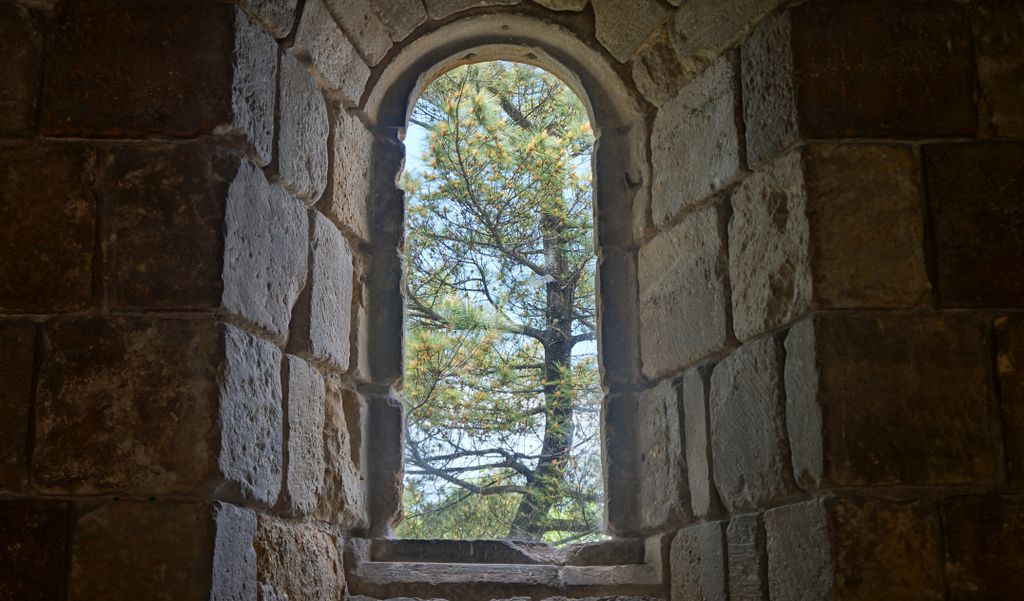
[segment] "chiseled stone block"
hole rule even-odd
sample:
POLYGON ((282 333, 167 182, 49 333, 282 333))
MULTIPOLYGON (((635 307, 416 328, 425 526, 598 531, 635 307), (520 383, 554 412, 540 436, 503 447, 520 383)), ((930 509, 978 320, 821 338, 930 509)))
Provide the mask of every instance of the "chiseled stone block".
POLYGON ((5 499, 0 501, 0 564, 3 568, 3 576, 0 580, 0 598, 14 600, 61 600, 66 598, 66 585, 64 576, 67 572, 68 516, 70 507, 65 502, 5 499))
POLYGON ((690 369, 685 372, 681 384, 681 391, 684 419, 684 439, 687 474, 693 515, 707 518, 717 512, 720 504, 712 473, 712 457, 710 439, 709 398, 710 386, 704 369, 690 369))
POLYGON ((287 365, 286 406, 286 453, 287 462, 281 500, 288 512, 294 515, 305 515, 311 513, 316 507, 323 489, 325 470, 324 447, 325 403, 325 385, 323 377, 305 361, 292 355, 286 355, 285 360, 287 365))
POLYGON ((641 526, 652 531, 662 530, 667 527, 684 525, 692 520, 684 438, 683 407, 678 389, 672 381, 665 380, 653 388, 648 389, 639 395, 637 402, 636 434, 639 456, 638 472, 639 496, 639 507, 641 526))
POLYGON ((341 557, 341 542, 338 534, 311 523, 288 522, 260 514, 258 521, 255 540, 256 562, 256 579, 261 587, 270 586, 289 599, 298 599, 312 601, 334 601, 343 597, 345 590, 345 579, 341 557))
POLYGON ((671 601, 689 601, 693 600, 724 601, 728 598, 728 589, 724 526, 724 522, 709 522, 688 527, 677 532, 671 546, 671 601))
POLYGON ((746 514, 733 517, 729 522, 726 533, 728 564, 729 601, 767 601, 768 595, 766 534, 761 514, 746 514))
POLYGON ((298 0, 242 0, 242 4, 249 13, 269 32, 276 38, 283 38, 287 36, 293 26, 298 0))
POLYGON ((349 39, 370 66, 377 65, 384 57, 392 46, 392 41, 389 31, 371 6, 375 4, 385 4, 377 0, 324 0, 327 7, 337 20, 342 29, 346 32, 349 39))
POLYGON ((474 8, 495 5, 512 5, 520 3, 522 0, 423 0, 430 18, 437 20, 443 19, 456 13, 474 8))
POLYGON ((363 241, 369 241, 371 236, 370 199, 373 135, 357 117, 341 109, 334 117, 334 126, 332 136, 332 179, 327 193, 318 206, 336 225, 349 235, 363 241))
POLYGON ((32 392, 36 329, 35 324, 25 321, 0 321, 0 414, 6 416, 0 422, 0 491, 19 491, 28 481, 28 434, 31 427, 29 417, 32 404, 32 392))
POLYGON ((337 97, 346 106, 354 106, 358 104, 369 75, 369 68, 328 11, 322 0, 309 0, 305 5, 295 41, 291 51, 308 63, 319 84, 327 93, 337 97))
MULTIPOLYGON (((590 0, 595 14, 597 40, 620 62, 627 62, 644 43, 650 34, 671 15, 671 10, 656 0, 634 0, 628 3, 617 0, 590 0)), ((505 3, 514 3, 507 0, 505 3)))
POLYGON ((290 54, 284 53, 281 57, 278 118, 277 167, 281 185, 287 190, 310 206, 318 201, 326 188, 328 167, 327 144, 329 125, 327 110, 324 98, 306 67, 290 54))
POLYGON ((349 528, 365 528, 369 522, 368 508, 367 455, 365 433, 368 427, 368 407, 365 399, 356 392, 343 388, 337 377, 328 377, 327 384, 325 428, 322 433, 326 470, 323 474, 323 492, 315 514, 318 518, 349 528))
POLYGON ((404 39, 417 27, 427 20, 426 10, 421 0, 393 0, 389 2, 371 2, 371 8, 384 25, 394 42, 398 42, 404 39))

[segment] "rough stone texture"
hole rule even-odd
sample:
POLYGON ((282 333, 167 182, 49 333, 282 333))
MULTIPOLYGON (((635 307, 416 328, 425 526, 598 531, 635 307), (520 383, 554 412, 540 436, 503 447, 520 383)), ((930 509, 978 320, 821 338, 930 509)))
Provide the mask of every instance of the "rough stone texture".
POLYGON ((256 563, 252 544, 256 530, 256 518, 252 512, 227 505, 152 503, 148 502, 113 502, 99 507, 79 517, 76 522, 71 563, 71 598, 82 601, 102 601, 139 598, 144 591, 146 598, 162 601, 225 600, 256 601, 255 573, 256 563))
POLYGON ((30 428, 29 418, 32 400, 33 369, 35 346, 36 326, 30 322, 14 321, 0 321, 0 414, 5 416, 0 422, 0 491, 19 491, 28 481, 28 435, 30 428))
POLYGON ((292 51, 310 65, 313 74, 320 86, 336 97, 346 106, 354 106, 358 104, 369 76, 369 69, 337 24, 324 5, 322 0, 309 0, 305 6, 292 51))
POLYGON ((671 373, 725 346, 728 336, 726 312, 727 298, 725 257, 718 205, 708 205, 689 215, 679 225, 655 238, 640 250, 639 259, 641 355, 644 375, 654 378, 671 373))
POLYGON ((652 187, 652 214, 655 226, 664 226, 681 213, 725 186, 736 176, 740 166, 738 137, 736 121, 733 60, 727 54, 719 59, 680 91, 677 96, 663 105, 655 119, 652 131, 653 182, 652 187))
POLYGON ((1007 459, 1010 484, 1016 487, 1024 487, 1024 317, 1016 316, 998 318, 995 323, 995 334, 997 346, 996 365, 1005 439, 1004 450, 1007 459))
POLYGON ((678 55, 685 60, 692 60, 697 57, 714 56, 730 46, 742 36, 752 24, 757 23, 760 17, 771 11, 779 4, 779 0, 686 0, 674 3, 680 7, 675 12, 672 23, 672 36, 678 55))
POLYGON ((284 188, 310 205, 318 201, 327 185, 327 141, 329 126, 327 111, 324 99, 307 69, 292 55, 285 53, 281 57, 280 90, 279 132, 277 146, 278 174, 284 188))
POLYGON ((101 160, 99 181, 99 200, 102 217, 100 237, 104 263, 103 282, 107 305, 114 309, 199 309, 219 306, 223 287, 221 269, 225 203, 229 183, 239 163, 225 153, 202 143, 133 145, 114 148, 101 160))
POLYGON ((15 601, 37 601, 62 600, 66 598, 66 573, 68 504, 60 502, 7 500, 0 501, 0 564, 3 568, 3 576, 0 580, 0 599, 15 601))
POLYGON ((459 12, 479 7, 498 5, 510 5, 519 4, 522 0, 423 0, 428 14, 431 19, 440 20, 459 12))
POLYGON ((900 315, 839 313, 814 317, 794 326, 786 341, 786 418, 792 446, 792 459, 799 483, 805 487, 986 483, 995 480, 998 470, 995 449, 997 421, 989 405, 988 345, 983 321, 971 315, 900 315))
POLYGON ((309 224, 307 215, 301 203, 293 198, 281 187, 269 184, 261 171, 243 161, 229 189, 225 221, 225 245, 223 267, 223 307, 283 339, 287 334, 292 308, 305 283, 309 224))
POLYGON ((380 4, 379 0, 324 0, 326 5, 348 37, 369 66, 373 66, 380 62, 392 46, 392 41, 388 30, 371 7, 374 4, 380 4))
POLYGON ((734 517, 729 523, 726 531, 728 568, 729 601, 768 601, 768 595, 766 535, 761 514, 747 514, 734 517))
POLYGON ((717 511, 719 504, 718 495, 715 489, 712 474, 712 460, 709 430, 708 402, 709 388, 705 375, 698 369, 686 370, 682 380, 681 389, 684 418, 684 430, 685 462, 693 515, 700 517, 708 517, 717 511))
POLYGON ((0 146, 0 189, 4 193, 0 205, 0 312, 46 313, 85 309, 91 302, 96 209, 92 193, 94 156, 87 148, 73 144, 34 144, 27 146, 0 146))
POLYGON ((673 381, 665 380, 655 387, 644 391, 638 399, 636 436, 640 454, 637 478, 639 485, 639 508, 642 527, 654 531, 663 530, 667 527, 683 525, 691 521, 690 497, 685 453, 683 416, 680 396, 673 381))
MULTIPOLYGON (((634 482, 638 470, 639 453, 637 447, 637 393, 607 393, 603 400, 600 416, 601 448, 601 462, 603 482, 634 482)), ((640 529, 637 508, 639 497, 638 486, 605 486, 604 525, 606 533, 616 536, 626 533, 633 534, 640 529)))
POLYGON ((295 14, 298 0, 242 0, 242 5, 253 17, 257 21, 273 35, 277 38, 284 38, 291 31, 295 18, 295 14))
POLYGON ((340 554, 340 541, 337 535, 311 524, 287 522, 260 515, 255 542, 257 561, 257 579, 261 586, 270 585, 290 600, 335 601, 344 595, 345 581, 340 554))
POLYGON ((771 509, 764 515, 767 538, 770 599, 817 599, 921 601, 943 599, 942 563, 935 508, 927 503, 901 503, 865 498, 828 498, 771 509))
POLYGON ((221 350, 217 332, 212 320, 86 317, 50 322, 45 329, 45 358, 39 369, 35 427, 34 478, 41 489, 86 494, 115 490, 168 494, 204 494, 216 478, 211 459, 217 451, 216 376, 221 350))
POLYGON ((1024 206, 1019 192, 1024 185, 1024 144, 1004 143, 979 143, 973 144, 927 146, 924 154, 930 197, 939 302, 944 306, 1019 307, 1024 297, 1024 206))
POLYGON ((649 35, 663 22, 669 18, 671 11, 656 0, 635 0, 631 2, 622 2, 618 0, 592 0, 596 23, 596 38, 619 62, 626 62, 644 43, 649 35))
POLYGON ((387 3, 381 2, 371 2, 371 7, 390 34, 392 41, 397 42, 403 40, 417 27, 427 20, 426 10, 421 0, 396 0, 387 3))
POLYGON ((1012 599, 1019 596, 1024 587, 1024 555, 1020 543, 1024 535, 1024 497, 1002 497, 964 496, 947 500, 942 507, 943 537, 945 556, 946 578, 950 601, 960 601, 984 599, 1012 599))
POLYGON ((693 76, 693 64, 680 61, 670 35, 670 27, 665 25, 654 32, 632 60, 631 69, 637 88, 645 98, 653 104, 660 107, 668 100, 676 95, 684 81, 693 76))
POLYGON ((41 64, 43 48, 43 40, 27 10, 11 3, 0 4, 0 53, 5 59, 0 65, 0 81, 4 81, 4 87, 0 94, 0 135, 23 136, 31 135, 35 127, 36 99, 38 81, 41 76, 41 64))
POLYGON ((715 367, 711 377, 710 410, 712 452, 714 460, 714 481, 723 502, 730 511, 754 509, 789 496, 793 489, 788 454, 782 380, 782 343, 775 337, 767 337, 747 344, 738 349, 715 367))
POLYGON ((799 137, 903 137, 972 135, 976 129, 970 36, 965 7, 952 3, 891 2, 874 0, 854 3, 806 3, 766 20, 743 46, 743 92, 749 159, 753 165, 768 159, 799 137))
POLYGON ((368 523, 365 438, 363 434, 367 427, 368 413, 366 402, 358 393, 342 388, 337 378, 327 378, 326 416, 323 440, 326 469, 324 476, 323 493, 316 512, 317 518, 354 528, 364 528, 368 523))
POLYGON ((270 343, 230 326, 225 326, 225 365, 220 379, 220 431, 221 447, 218 459, 219 468, 231 487, 246 501, 273 506, 280 492, 283 473, 283 423, 281 366, 282 356, 280 351, 270 343))
POLYGON ((589 0, 533 0, 537 3, 552 10, 561 11, 579 11, 584 9, 589 0))
POLYGON ((274 136, 275 91, 274 83, 278 78, 277 46, 273 39, 238 9, 236 13, 234 34, 235 38, 232 60, 233 71, 231 87, 231 104, 232 122, 230 127, 220 126, 214 132, 242 137, 251 146, 249 153, 259 165, 270 163, 274 136))
POLYGON ((332 221, 348 235, 368 242, 371 235, 371 220, 369 207, 373 136, 357 117, 341 109, 335 117, 331 143, 332 152, 331 188, 318 206, 332 221))
POLYGON ((324 455, 325 385, 323 378, 317 371, 298 357, 288 355, 286 359, 288 376, 287 395, 286 449, 287 465, 281 501, 292 515, 303 515, 311 513, 316 507, 324 485, 325 465, 324 455))
POLYGON ((1010 0, 982 0, 972 13, 973 40, 981 92, 981 107, 982 129, 985 134, 1003 137, 1024 137, 1024 56, 1020 51, 1024 41, 1024 4, 1010 0))
POLYGON ((693 526, 679 531, 672 542, 671 551, 671 601, 724 601, 728 600, 725 542, 722 522, 711 522, 693 526))

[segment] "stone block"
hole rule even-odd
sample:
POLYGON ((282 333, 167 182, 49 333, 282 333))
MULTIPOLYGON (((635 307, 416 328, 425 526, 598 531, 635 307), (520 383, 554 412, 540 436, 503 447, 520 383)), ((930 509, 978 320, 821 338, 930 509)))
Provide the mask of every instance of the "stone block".
POLYGON ((5 193, 0 207, 0 311, 18 313, 47 313, 86 309, 91 304, 96 212, 95 200, 91 192, 94 179, 94 153, 78 144, 33 144, 0 147, 0 187, 5 193))
POLYGON ((1015 487, 1024 488, 1024 317, 1015 315, 996 319, 995 325, 997 377, 1001 403, 1004 437, 1004 451, 1007 459, 1010 484, 1015 487))
POLYGON ((293 515, 307 515, 316 508, 323 490, 325 470, 324 446, 325 406, 325 385, 323 377, 313 368, 298 357, 289 355, 285 358, 287 378, 285 401, 286 413, 285 429, 286 451, 286 468, 281 500, 287 512, 293 515))
POLYGON ((734 517, 729 522, 726 533, 728 564, 729 601, 768 601, 768 595, 766 534, 761 514, 746 514, 734 517))
POLYGON ((345 233, 362 241, 370 241, 372 228, 369 206, 373 143, 373 135, 356 116, 341 109, 334 117, 334 125, 331 142, 331 181, 330 188, 318 207, 345 233))
POLYGON ((323 493, 315 515, 322 520, 349 528, 364 528, 368 525, 365 432, 368 425, 368 407, 365 399, 356 392, 343 388, 339 380, 333 377, 327 379, 326 416, 323 437, 326 471, 323 475, 323 493))
POLYGON ((4 81, 4 89, 0 94, 0 136, 28 136, 34 132, 38 85, 42 72, 43 38, 28 11, 16 4, 6 3, 0 5, 0 55, 5 56, 0 68, 0 81, 4 81))
POLYGON ((687 474, 693 514, 698 517, 709 517, 718 511, 719 505, 718 495, 714 485, 712 470, 712 460, 709 429, 710 425, 708 409, 709 386, 706 375, 700 369, 690 369, 685 372, 681 385, 684 420, 684 440, 687 474))
POLYGON ((146 598, 191 601, 221 600, 256 601, 256 560, 253 544, 256 532, 256 515, 250 511, 223 504, 184 504, 124 501, 105 504, 78 517, 76 521, 71 561, 70 598, 79 601, 146 598))
POLYGON ((329 123, 325 101, 313 78, 305 67, 293 56, 286 53, 281 57, 280 90, 279 101, 281 106, 278 115, 277 172, 283 187, 308 205, 316 203, 320 198, 327 185, 327 142, 329 123))
POLYGON ((580 11, 584 9, 589 0, 534 0, 539 4, 552 10, 561 11, 580 11))
POLYGON ((0 491, 19 491, 28 481, 28 434, 31 427, 29 420, 32 403, 33 369, 35 350, 36 327, 32 322, 18 321, 0 321, 0 413, 6 417, 0 422, 0 491))
POLYGON ((925 146, 924 158, 928 184, 939 302, 941 306, 1000 307, 1021 307, 1024 294, 1024 207, 1020 194, 1024 180, 1024 143, 987 143, 925 146))
POLYGON ((353 255, 348 243, 331 221, 317 212, 313 220, 313 236, 308 290, 304 293, 296 307, 289 348, 315 364, 329 370, 344 372, 348 369, 350 356, 351 313, 353 288, 353 255))
POLYGON ((0 580, 0 599, 11 600, 62 600, 66 598, 68 518, 69 511, 67 503, 50 501, 5 499, 0 502, 0 563, 3 567, 3 576, 0 580))
POLYGON ((689 601, 693 600, 714 601, 726 601, 728 594, 724 523, 720 522, 710 522, 692 526, 678 531, 671 544, 671 601, 689 601))
POLYGON ((639 456, 638 474, 639 492, 639 507, 641 526, 654 532, 684 525, 692 521, 684 439, 683 409, 679 392, 672 381, 666 380, 640 394, 637 406, 637 428, 636 433, 639 456))
POLYGON ((965 136, 975 133, 977 120, 973 96, 974 83, 969 26, 964 6, 954 3, 924 3, 873 0, 853 3, 805 3, 765 20, 742 46, 743 99, 749 163, 761 164, 801 138, 861 137, 878 138, 965 136))
POLYGON ((715 484, 725 506, 730 511, 755 509, 788 497, 794 491, 786 434, 786 417, 782 392, 783 353, 781 340, 776 337, 767 337, 744 345, 719 363, 712 371, 710 399, 710 429, 715 484))
POLYGON ((729 224, 730 274, 734 327, 738 338, 745 340, 785 324, 814 308, 909 307, 925 303, 931 296, 924 255, 924 228, 916 163, 910 150, 899 146, 822 144, 795 151, 769 164, 745 180, 731 195, 733 214, 729 224))
POLYGON ((368 65, 373 66, 378 64, 391 48, 392 42, 390 33, 371 6, 375 4, 384 4, 376 0, 324 0, 327 7, 334 16, 342 29, 368 65))
MULTIPOLYGON (((371 532, 376 535, 391 533, 402 517, 402 496, 404 488, 401 474, 404 473, 404 437, 402 405, 397 398, 373 396, 367 399, 367 435, 365 444, 366 455, 368 509, 371 532)), ((611 505, 611 494, 608 490, 608 504, 611 505)), ((606 512, 611 512, 611 508, 606 508, 606 512)))
POLYGON ((678 54, 684 61, 701 60, 706 56, 716 56, 742 38, 748 31, 750 27, 780 4, 779 0, 687 0, 678 3, 679 9, 675 11, 672 23, 672 37, 678 54))
POLYGON ((261 171, 244 161, 229 188, 226 208, 223 271, 223 307, 283 340, 287 336, 292 309, 306 281, 307 259, 309 240, 309 222, 305 207, 279 186, 269 184, 261 171))
POLYGON ((226 152, 202 143, 153 144, 116 146, 104 155, 100 163, 98 194, 102 217, 100 238, 104 265, 102 280, 108 307, 121 310, 158 309, 186 310, 219 307, 223 285, 221 274, 225 203, 229 183, 239 164, 226 152))
POLYGON ((77 0, 64 4, 48 54, 41 123, 45 135, 93 137, 192 136, 209 132, 242 136, 261 163, 269 161, 272 141, 277 56, 275 42, 240 10, 228 4, 202 2, 169 5, 155 0, 77 0))
POLYGON ((735 72, 732 55, 728 54, 718 59, 662 106, 657 115, 652 130, 652 158, 653 164, 652 213, 655 226, 663 227, 680 214, 725 187, 736 177, 740 169, 738 133, 736 122, 735 72))
POLYGON ((369 76, 369 69, 328 11, 322 0, 309 0, 305 6, 292 51, 310 65, 311 71, 321 87, 329 94, 337 98, 346 106, 354 106, 358 104, 369 76))
POLYGON ((651 33, 670 17, 672 11, 656 0, 637 0, 627 3, 616 0, 591 0, 595 15, 597 40, 620 62, 626 63, 645 42, 651 33))
POLYGON ((637 393, 607 393, 604 398, 600 415, 601 464, 605 498, 604 509, 604 532, 617 536, 632 536, 641 530, 639 515, 639 456, 637 431, 638 411, 637 393))
POLYGON ((945 568, 949 601, 1012 599, 1018 597, 1024 588, 1024 555, 1020 543, 1024 535, 1024 497, 965 496, 953 498, 943 503, 942 514, 943 546, 945 551, 945 568))
POLYGON ((981 96, 980 108, 983 133, 993 136, 1019 138, 1024 136, 1024 89, 1021 84, 1024 79, 1024 57, 1020 51, 1024 40, 1024 5, 1012 0, 981 0, 972 13, 973 42, 976 57, 981 96))
POLYGON ((423 0, 428 14, 431 19, 438 20, 444 19, 458 12, 469 10, 474 8, 498 5, 512 5, 519 4, 522 0, 423 0))
POLYGON ((622 250, 603 248, 597 262, 596 298, 601 299, 602 310, 598 318, 598 364, 603 384, 613 388, 619 385, 634 385, 643 382, 641 359, 640 320, 638 285, 638 252, 634 250, 622 250))
MULTIPOLYGON (((696 61, 681 61, 677 53, 670 35, 670 27, 666 24, 655 31, 631 61, 631 67, 633 78, 638 90, 649 102, 659 107, 676 95, 683 83, 692 77, 696 69, 696 61)), ((702 62, 700 66, 707 66, 702 62)))
POLYGON ((390 34, 392 41, 398 42, 404 39, 417 27, 427 20, 426 10, 421 0, 394 0, 388 3, 372 2, 371 7, 390 34))
POLYGON ((999 471, 996 455, 997 419, 990 406, 989 351, 983 320, 964 314, 901 315, 836 313, 813 317, 792 327, 786 341, 786 417, 792 450, 792 459, 798 482, 805 488, 902 485, 969 484, 994 482, 999 471))
POLYGON ((906 503, 864 498, 825 498, 768 510, 764 518, 767 535, 769 585, 770 599, 839 599, 855 601, 873 601, 879 599, 899 601, 939 601, 943 599, 942 563, 936 511, 929 503, 906 503))
POLYGON ((258 522, 255 544, 257 563, 257 579, 260 586, 271 586, 288 599, 315 601, 335 601, 343 597, 345 592, 345 579, 340 554, 340 546, 342 542, 337 534, 310 523, 288 522, 261 515, 258 522))
POLYGON ((242 5, 250 15, 276 38, 283 38, 287 36, 293 27, 298 0, 242 0, 242 5))
POLYGON ((644 375, 653 379, 669 374, 725 347, 729 338, 726 312, 728 301, 723 231, 718 205, 708 205, 689 215, 673 229, 662 233, 639 251, 640 317, 641 354, 644 375))

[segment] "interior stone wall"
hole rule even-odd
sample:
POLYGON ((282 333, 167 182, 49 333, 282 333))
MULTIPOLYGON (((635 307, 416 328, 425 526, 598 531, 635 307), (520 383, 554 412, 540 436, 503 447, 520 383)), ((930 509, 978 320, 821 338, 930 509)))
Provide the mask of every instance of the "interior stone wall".
POLYGON ((0 599, 339 599, 347 595, 342 546, 390 519, 398 500, 402 417, 390 388, 400 374, 374 370, 374 352, 395 352, 372 338, 396 307, 374 304, 375 273, 401 274, 393 256, 374 251, 381 174, 394 173, 402 154, 364 108, 389 64, 423 35, 457 30, 463 17, 515 13, 568 30, 595 49, 634 91, 651 132, 648 165, 637 174, 609 162, 597 180, 636 187, 628 252, 616 256, 636 269, 641 375, 608 394, 604 430, 621 473, 638 479, 608 512, 618 534, 646 536, 671 567, 671 599, 1007 599, 1024 590, 1024 368, 1024 180, 1024 7, 1013 0, 948 1, 599 0, 0 0, 0 413, 0 599))

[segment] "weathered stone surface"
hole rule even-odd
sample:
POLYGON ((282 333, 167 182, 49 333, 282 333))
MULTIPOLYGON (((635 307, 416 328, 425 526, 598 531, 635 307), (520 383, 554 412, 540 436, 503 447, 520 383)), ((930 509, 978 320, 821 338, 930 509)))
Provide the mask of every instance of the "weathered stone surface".
POLYGON ((1024 185, 1024 144, 1006 143, 928 145, 923 153, 928 181, 940 304, 944 306, 1019 307, 1024 293, 1024 210, 1019 191, 1024 185))
POLYGON ((928 503, 901 503, 865 498, 828 498, 771 509, 764 516, 767 538, 770 599, 845 599, 866 601, 880 599, 907 601, 943 599, 942 565, 936 511, 928 503))
POLYGON ((287 334, 292 307, 305 283, 309 224, 307 215, 301 203, 293 198, 281 187, 269 184, 261 171, 244 161, 229 188, 225 221, 225 245, 223 267, 223 307, 283 339, 287 334))
POLYGON ((1024 76, 1024 57, 1020 51, 1024 40, 1024 5, 1010 0, 982 0, 972 13, 973 39, 981 91, 981 107, 982 129, 987 134, 1003 137, 1024 137, 1024 76))
POLYGON ((654 378, 669 374, 725 346, 728 339, 726 308, 727 302, 726 267, 718 205, 711 204, 689 215, 676 227, 659 235, 640 250, 639 259, 641 355, 644 375, 654 378))
POLYGON ((0 413, 6 417, 0 422, 0 491, 19 491, 28 481, 28 434, 31 427, 29 418, 32 402, 33 369, 35 346, 36 326, 30 322, 16 321, 0 321, 0 413))
POLYGON ((323 0, 341 27, 346 33, 348 38, 366 61, 368 65, 373 66, 380 62, 392 46, 392 41, 388 30, 371 7, 372 4, 380 4, 379 0, 323 0))
POLYGON ((272 38, 246 16, 240 9, 235 9, 234 44, 232 59, 233 72, 230 93, 231 127, 220 125, 214 132, 242 137, 249 146, 248 150, 254 161, 261 165, 270 163, 274 136, 275 89, 274 83, 278 76, 277 46, 272 38))
POLYGON ((637 88, 645 98, 653 104, 660 107, 668 100, 676 95, 683 83, 694 75, 693 63, 684 63, 678 56, 670 35, 670 27, 666 24, 654 32, 632 60, 631 69, 637 88))
POLYGON ((7 146, 0 148, 0 188, 4 195, 0 208, 0 312, 45 313, 83 309, 91 302, 96 210, 95 201, 91 193, 94 158, 89 149, 73 144, 34 144, 27 146, 7 146))
POLYGON ((264 28, 277 38, 284 38, 291 31, 295 18, 295 14, 298 0, 243 0, 242 5, 264 28))
POLYGON ((323 445, 325 456, 326 471, 323 475, 323 493, 316 512, 318 518, 350 528, 365 528, 368 522, 366 467, 365 431, 368 425, 368 409, 365 399, 356 392, 342 388, 337 378, 327 378, 327 386, 325 427, 323 431, 323 445))
POLYGON ((431 19, 440 20, 459 12, 473 8, 496 5, 512 5, 517 4, 522 0, 423 0, 428 14, 431 19))
POLYGON ((289 599, 316 601, 335 601, 344 595, 345 581, 340 554, 340 541, 338 535, 311 524, 288 522, 260 515, 258 523, 255 545, 257 560, 257 579, 261 586, 270 585, 289 599))
POLYGON ((691 521, 690 496, 685 453, 683 416, 680 396, 674 383, 668 379, 656 386, 643 392, 638 399, 636 442, 639 448, 639 507, 641 523, 644 528, 655 531, 686 524, 691 521))
POLYGON ((3 576, 0 580, 0 598, 7 600, 62 600, 66 598, 66 585, 64 576, 66 572, 68 507, 67 503, 7 499, 0 502, 0 564, 4 567, 3 576))
POLYGON ((747 514, 732 518, 728 525, 726 532, 728 564, 729 601, 767 601, 768 595, 766 535, 761 514, 747 514))
POLYGON ((604 523, 605 531, 611 535, 633 534, 640 530, 638 505, 639 499, 637 478, 639 455, 636 436, 638 394, 630 392, 606 394, 603 400, 600 425, 603 480, 605 484, 604 523))
POLYGON ((152 599, 197 601, 209 599, 222 600, 256 601, 256 557, 252 546, 256 531, 256 518, 253 512, 222 504, 182 504, 143 502, 113 502, 99 507, 79 517, 76 522, 71 561, 71 598, 83 601, 101 601, 138 598, 142 592, 152 599))
POLYGON ((723 601, 728 600, 724 523, 720 522, 710 522, 689 527, 679 531, 672 542, 671 551, 672 564, 671 601, 688 601, 692 600, 723 601))
POLYGON ((4 60, 0 65, 0 81, 4 81, 4 88, 0 93, 0 135, 25 136, 34 132, 38 81, 42 76, 41 66, 43 47, 43 40, 27 10, 11 3, 5 3, 0 6, 0 55, 4 56, 4 60))
POLYGON ((652 155, 654 180, 652 186, 652 214, 655 226, 664 226, 678 215, 724 187, 737 175, 740 167, 738 136, 736 124, 734 72, 732 57, 727 55, 719 59, 680 91, 677 96, 663 105, 655 120, 652 131, 652 155))
POLYGON ((103 159, 100 166, 99 195, 101 210, 101 245, 103 252, 103 284, 108 306, 115 309, 199 309, 219 306, 223 287, 221 269, 225 203, 229 183, 239 164, 226 153, 202 143, 133 145, 113 148, 103 159))
POLYGON ((990 408, 985 327, 981 319, 967 315, 902 315, 836 313, 811 318, 794 326, 786 340, 786 419, 791 440, 793 465, 799 482, 803 487, 985 483, 993 481, 998 471, 995 450, 995 420, 990 408))
POLYGON ((278 349, 268 342, 230 326, 225 326, 225 365, 220 379, 220 405, 219 412, 221 448, 218 458, 218 465, 230 488, 247 501, 270 506, 274 505, 280 492, 283 473, 283 422, 281 368, 282 355, 278 349))
POLYGON ((403 40, 417 27, 427 20, 426 10, 421 0, 394 0, 388 3, 376 2, 371 2, 371 7, 390 34, 392 41, 397 42, 403 40))
POLYGON ((369 76, 369 69, 328 11, 322 0, 309 0, 305 6, 292 51, 308 63, 320 86, 336 97, 346 106, 354 106, 358 104, 369 76))
POLYGON ((673 3, 680 7, 675 12, 672 23, 673 38, 678 55, 685 60, 699 60, 703 56, 716 56, 739 40, 748 30, 750 26, 772 10, 779 4, 779 0, 687 0, 673 3))
POLYGON ((286 53, 281 56, 279 129, 277 149, 278 173, 283 187, 310 206, 318 201, 327 185, 327 141, 329 126, 327 111, 324 99, 307 69, 293 56, 286 53))
POLYGON ((287 464, 281 500, 290 514, 305 515, 311 513, 317 506, 324 484, 325 466, 324 453, 325 385, 323 377, 306 362, 290 354, 286 357, 287 371, 287 393, 286 450, 287 464))
POLYGON ((995 334, 997 347, 996 364, 1005 440, 1004 449, 1007 459, 1010 483, 1016 487, 1024 487, 1024 318, 1016 315, 996 319, 995 334))
POLYGON ((712 454, 714 459, 714 481, 723 502, 730 512, 760 507, 788 496, 794 489, 789 464, 785 417, 782 394, 782 366, 783 356, 781 340, 775 337, 767 337, 747 344, 738 349, 715 367, 711 377, 710 409, 712 454))
POLYGON ((552 10, 561 11, 579 11, 584 9, 589 0, 535 0, 535 2, 552 10))
POLYGON ((318 206, 332 221, 348 235, 363 241, 370 241, 371 225, 369 203, 372 161, 373 135, 357 117, 341 109, 335 117, 331 143, 332 155, 331 186, 324 198, 318 206))
POLYGON ((595 14, 597 39, 619 62, 626 62, 643 45, 649 35, 672 14, 669 9, 656 0, 636 0, 626 3, 616 0, 591 0, 595 14))
POLYGON ((709 430, 710 426, 708 410, 709 388, 705 374, 700 369, 690 369, 685 372, 681 385, 681 389, 684 417, 684 440, 687 474, 693 515, 700 517, 708 517, 718 510, 719 502, 712 475, 712 460, 709 430))
POLYGON ((401 474, 404 468, 404 437, 402 405, 398 399, 374 396, 367 399, 367 436, 363 446, 366 450, 367 493, 371 532, 376 535, 392 532, 402 514, 402 496, 404 488, 401 474))
POLYGON ((743 46, 743 92, 749 161, 754 165, 769 159, 800 137, 899 137, 971 135, 976 129, 969 27, 964 8, 956 4, 910 3, 875 0, 850 4, 806 3, 767 19, 743 46))
POLYGON ((1024 589, 1024 555, 1020 543, 1024 534, 1024 500, 1020 497, 1002 497, 964 496, 947 500, 942 507, 943 545, 945 552, 946 579, 950 601, 961 601, 981 599, 1013 599, 1024 589))

